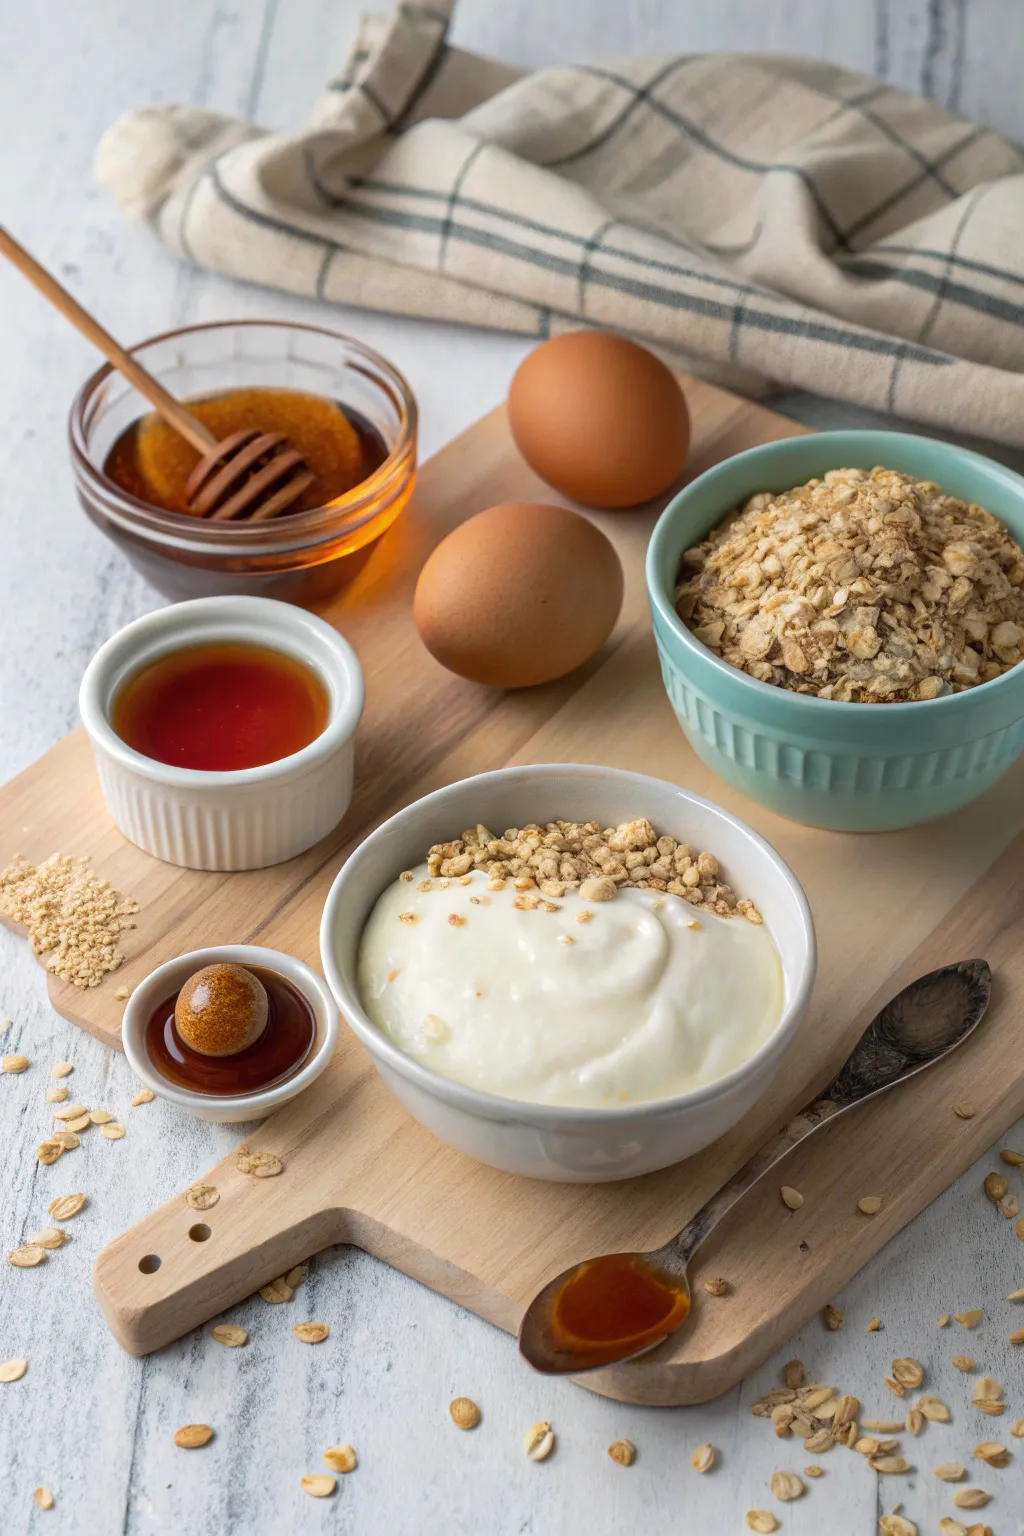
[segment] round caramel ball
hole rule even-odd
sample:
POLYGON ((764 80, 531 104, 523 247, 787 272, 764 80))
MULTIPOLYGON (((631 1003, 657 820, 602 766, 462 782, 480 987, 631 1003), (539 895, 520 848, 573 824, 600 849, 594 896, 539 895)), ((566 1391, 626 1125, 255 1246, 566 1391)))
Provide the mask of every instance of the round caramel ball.
POLYGON ((202 1055, 220 1057, 234 1055, 252 1045, 262 1034, 267 1024, 269 1007, 267 993, 261 981, 249 970, 238 964, 220 963, 202 968, 190 977, 181 988, 175 1006, 175 1022, 179 1035, 191 1049, 202 1055))

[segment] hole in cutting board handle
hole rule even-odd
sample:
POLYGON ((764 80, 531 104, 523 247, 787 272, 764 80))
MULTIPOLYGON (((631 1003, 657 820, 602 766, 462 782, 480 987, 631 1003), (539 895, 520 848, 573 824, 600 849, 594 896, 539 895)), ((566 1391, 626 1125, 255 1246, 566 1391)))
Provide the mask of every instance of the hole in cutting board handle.
POLYGON ((211 1230, 209 1226, 202 1223, 192 1225, 188 1232, 189 1238, 195 1242, 204 1242, 210 1238, 211 1234, 211 1230))
POLYGON ((153 1254, 148 1254, 139 1260, 138 1267, 139 1271, 145 1274, 151 1274, 156 1272, 160 1268, 162 1261, 160 1256, 153 1254))

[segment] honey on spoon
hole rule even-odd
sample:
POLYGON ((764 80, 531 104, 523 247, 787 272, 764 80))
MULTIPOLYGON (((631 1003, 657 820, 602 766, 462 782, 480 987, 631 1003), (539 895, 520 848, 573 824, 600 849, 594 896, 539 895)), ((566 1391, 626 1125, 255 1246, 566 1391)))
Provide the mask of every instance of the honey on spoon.
POLYGON ((540 1373, 576 1374, 637 1358, 665 1341, 685 1323, 691 1309, 687 1267, 709 1234, 740 1198, 799 1143, 831 1119, 939 1061, 964 1042, 980 1022, 989 1002, 992 975, 986 961, 978 959, 951 965, 918 978, 888 1002, 861 1036, 849 1057, 830 1085, 715 1193, 677 1235, 655 1251, 598 1256, 572 1266, 551 1280, 528 1305, 519 1332, 519 1351, 540 1373))
POLYGON ((242 1095, 278 1085, 290 1079, 309 1059, 317 1033, 314 1009, 301 991, 283 976, 265 968, 219 963, 196 971, 177 992, 162 1000, 153 1010, 145 1028, 146 1049, 155 1068, 170 1082, 202 1094, 221 1096, 242 1095))

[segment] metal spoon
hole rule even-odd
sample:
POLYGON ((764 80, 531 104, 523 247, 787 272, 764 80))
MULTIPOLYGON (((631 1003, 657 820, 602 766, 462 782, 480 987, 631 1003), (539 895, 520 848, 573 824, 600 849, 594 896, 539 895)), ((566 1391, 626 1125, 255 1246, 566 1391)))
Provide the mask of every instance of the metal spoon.
POLYGON ((889 1001, 864 1032, 843 1067, 827 1088, 708 1200, 682 1230, 666 1244, 653 1252, 602 1256, 571 1266, 547 1284, 530 1303, 519 1330, 519 1350, 530 1364, 544 1374, 575 1374, 635 1358, 660 1344, 685 1322, 691 1307, 686 1272, 693 1255, 729 1209, 795 1146, 827 1121, 927 1068, 959 1046, 974 1030, 988 1006, 992 975, 985 960, 975 959, 948 966, 917 979, 889 1001), (597 1326, 589 1325, 598 1338, 585 1337, 572 1329, 572 1322, 602 1314, 597 1326), (632 1326, 614 1316, 617 1298, 625 1311, 632 1307, 632 1326))

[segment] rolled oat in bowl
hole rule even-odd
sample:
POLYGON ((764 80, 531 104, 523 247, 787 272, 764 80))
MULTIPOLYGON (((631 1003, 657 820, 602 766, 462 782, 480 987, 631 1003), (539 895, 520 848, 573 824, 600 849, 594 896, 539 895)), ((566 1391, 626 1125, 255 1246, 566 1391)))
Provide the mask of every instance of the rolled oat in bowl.
POLYGON ((781 493, 757 493, 683 556, 675 590, 675 609, 696 638, 724 660, 758 680, 825 700, 881 703, 926 700, 991 681, 1018 664, 1024 655, 1024 552, 990 512, 943 493, 936 483, 877 466, 872 470, 837 468, 781 493))

